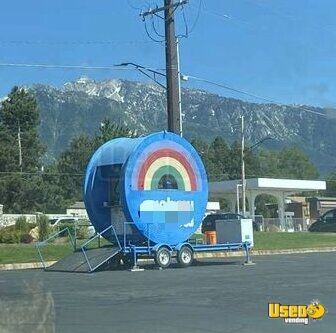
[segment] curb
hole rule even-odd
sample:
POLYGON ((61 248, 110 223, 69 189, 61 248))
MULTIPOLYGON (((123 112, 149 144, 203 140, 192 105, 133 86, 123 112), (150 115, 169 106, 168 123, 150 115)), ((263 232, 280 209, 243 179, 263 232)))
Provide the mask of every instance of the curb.
MULTIPOLYGON (((251 256, 271 255, 292 254, 318 253, 331 252, 336 252, 336 247, 324 247, 322 248, 312 248, 294 249, 272 250, 253 250, 250 252, 251 256)), ((245 251, 238 250, 240 251, 223 252, 205 253, 199 253, 195 254, 195 258, 219 258, 234 257, 238 257, 245 256, 245 251)))
MULTIPOLYGON (((39 268, 43 268, 43 266, 41 262, 32 262, 30 263, 22 263, 4 264, 0 264, 0 271, 13 270, 32 269, 39 268)), ((57 261, 49 261, 45 262, 46 266, 49 266, 56 262, 57 261)))
MULTIPOLYGON (((336 247, 325 247, 321 248, 311 248, 295 249, 273 250, 251 250, 251 256, 273 255, 290 254, 295 254, 318 253, 336 252, 336 247)), ((229 252, 200 253, 195 253, 195 259, 218 258, 241 257, 245 256, 245 251, 231 251, 229 252)), ((4 264, 0 264, 0 271, 15 270, 32 269, 43 268, 42 263, 38 262, 34 262, 30 263, 24 263, 4 264)), ((44 263, 49 266, 57 262, 55 261, 48 261, 44 263)), ((148 259, 140 259, 140 261, 148 262, 148 259)))

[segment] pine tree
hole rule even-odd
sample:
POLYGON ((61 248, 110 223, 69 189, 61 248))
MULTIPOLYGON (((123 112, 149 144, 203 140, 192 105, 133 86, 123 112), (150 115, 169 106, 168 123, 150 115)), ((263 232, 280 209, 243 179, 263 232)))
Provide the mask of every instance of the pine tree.
POLYGON ((106 118, 101 124, 99 132, 92 138, 86 135, 79 136, 71 141, 70 145, 60 156, 56 164, 56 168, 59 175, 59 186, 62 190, 64 199, 70 201, 75 201, 82 200, 84 178, 87 165, 95 150, 108 141, 120 137, 135 137, 135 132, 127 128, 124 128, 113 123, 106 118))
POLYGON ((215 166, 212 177, 217 181, 225 180, 229 179, 230 165, 230 148, 222 137, 216 137, 209 147, 209 158, 211 159, 212 163, 215 166))
POLYGON ((1 144, 2 162, 0 166, 0 171, 22 171, 26 172, 37 171, 41 165, 41 159, 44 149, 39 139, 38 129, 39 123, 39 114, 35 98, 33 97, 22 88, 14 87, 9 95, 1 104, 0 108, 1 144))
POLYGON ((34 212, 43 204, 44 190, 38 174, 41 164, 41 159, 43 152, 43 147, 38 136, 39 114, 35 99, 31 96, 22 88, 14 87, 9 95, 0 105, 0 201, 4 206, 5 210, 9 212, 21 213, 26 212, 34 212))

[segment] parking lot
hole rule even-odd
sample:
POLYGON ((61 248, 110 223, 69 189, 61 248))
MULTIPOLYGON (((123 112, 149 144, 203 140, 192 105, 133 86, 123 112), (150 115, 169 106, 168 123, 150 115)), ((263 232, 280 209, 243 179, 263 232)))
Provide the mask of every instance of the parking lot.
POLYGON ((165 270, 157 270, 149 265, 144 272, 108 271, 89 274, 46 272, 38 270, 0 272, 0 332, 140 332, 276 332, 333 332, 336 324, 336 303, 335 290, 336 262, 334 253, 298 255, 275 255, 254 258, 255 266, 241 266, 242 259, 238 258, 207 260, 185 269, 175 267, 165 270), (288 304, 307 304, 316 299, 320 300, 326 307, 328 312, 323 319, 306 325, 298 324, 285 324, 282 319, 268 319, 268 302, 278 302, 288 304))

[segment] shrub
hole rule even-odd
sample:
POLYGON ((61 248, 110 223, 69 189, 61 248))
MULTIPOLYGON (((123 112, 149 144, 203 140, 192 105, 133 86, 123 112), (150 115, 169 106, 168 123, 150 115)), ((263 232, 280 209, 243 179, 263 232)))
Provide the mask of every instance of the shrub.
POLYGON ((88 226, 80 226, 77 230, 77 239, 87 239, 89 237, 88 226))
POLYGON ((37 220, 37 225, 39 229, 39 241, 42 241, 46 239, 50 232, 49 219, 46 215, 40 214, 42 215, 38 215, 37 220))
POLYGON ((88 227, 90 226, 90 222, 87 220, 86 220, 83 219, 78 221, 77 236, 78 239, 85 239, 89 238, 89 232, 88 227))
POLYGON ((16 220, 15 224, 15 228, 16 230, 21 232, 22 233, 28 233, 32 227, 27 221, 26 217, 25 216, 21 216, 16 220))
POLYGON ((73 236, 74 238, 75 234, 75 223, 72 223, 66 222, 64 223, 60 223, 58 226, 58 230, 60 231, 64 231, 58 236, 63 237, 64 237, 68 236, 68 232, 65 230, 68 229, 72 237, 73 236))
POLYGON ((21 234, 20 241, 22 243, 28 244, 33 242, 34 240, 34 238, 28 233, 24 233, 26 234, 21 234))
POLYGON ((20 241, 20 235, 21 237, 20 231, 14 229, 15 226, 8 226, 10 227, 5 227, 1 229, 0 230, 0 243, 12 244, 21 242, 20 241))

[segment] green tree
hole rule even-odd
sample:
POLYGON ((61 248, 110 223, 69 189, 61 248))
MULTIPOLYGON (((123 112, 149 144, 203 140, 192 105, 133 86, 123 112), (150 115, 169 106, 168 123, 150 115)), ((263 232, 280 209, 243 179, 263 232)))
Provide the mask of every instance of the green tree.
POLYGON ((278 155, 278 167, 281 172, 280 173, 284 178, 305 179, 315 179, 319 176, 316 168, 302 150, 297 147, 288 147, 281 150, 278 155))
POLYGON ((280 169, 279 165, 279 161, 278 152, 261 149, 258 153, 258 157, 260 165, 260 175, 264 177, 280 178, 283 177, 284 172, 280 169))
POLYGON ((0 109, 1 149, 1 153, 5 153, 0 165, 0 171, 25 171, 23 172, 37 171, 41 166, 41 158, 44 152, 44 148, 40 141, 38 132, 39 120, 39 114, 36 99, 22 88, 14 87, 6 99, 1 104, 0 109), (20 145, 21 147, 22 164, 20 166, 20 145))
POLYGON ((230 148, 222 137, 216 137, 209 147, 208 156, 211 162, 213 169, 211 173, 212 178, 218 181, 225 180, 230 178, 230 148))
POLYGON ((215 179, 216 172, 216 166, 213 161, 211 157, 210 148, 207 142, 206 142, 199 138, 191 139, 191 143, 198 153, 202 160, 207 173, 208 179, 209 180, 211 181, 215 179))
POLYGON ((268 177, 281 178, 306 179, 316 179, 318 175, 317 169, 301 149, 297 147, 285 147, 278 152, 272 151, 261 150, 258 155, 260 162, 260 170, 261 174, 268 177))
POLYGON ((277 210, 277 205, 276 207, 277 202, 276 198, 273 196, 265 194, 262 194, 257 196, 255 203, 256 211, 255 210, 256 215, 261 215, 265 218, 273 218, 278 217, 277 210))
POLYGON ((127 137, 131 138, 136 137, 136 133, 135 131, 125 127, 112 123, 112 121, 108 119, 104 119, 102 123, 101 122, 100 130, 96 135, 94 138, 94 146, 96 149, 100 146, 106 142, 115 138, 122 137, 127 137))
MULTIPOLYGON (((241 179, 241 144, 235 141, 231 146, 230 152, 229 175, 230 179, 241 179)), ((258 156, 251 150, 247 148, 244 152, 245 172, 246 178, 253 178, 257 177, 260 173, 260 168, 258 156)))
POLYGON ((85 170, 90 158, 94 151, 95 146, 92 138, 86 135, 81 135, 71 141, 69 148, 62 153, 57 161, 55 171, 58 176, 58 186, 60 187, 63 197, 71 201, 77 201, 82 199, 83 183, 85 170))
POLYGON ((135 132, 129 129, 114 124, 106 118, 102 123, 99 131, 93 138, 86 135, 82 135, 72 140, 69 146, 60 156, 56 164, 56 172, 59 176, 58 186, 62 189, 63 197, 67 202, 72 202, 82 200, 83 187, 86 168, 89 161, 96 149, 106 142, 115 138, 122 137, 135 137, 135 132))
POLYGON ((35 99, 22 88, 14 87, 6 99, 0 103, 0 111, 0 201, 4 206, 6 211, 18 213, 25 212, 34 212, 42 202, 39 197, 43 195, 43 188, 39 187, 40 183, 38 173, 41 166, 41 160, 44 150, 38 134, 39 114, 35 99))

